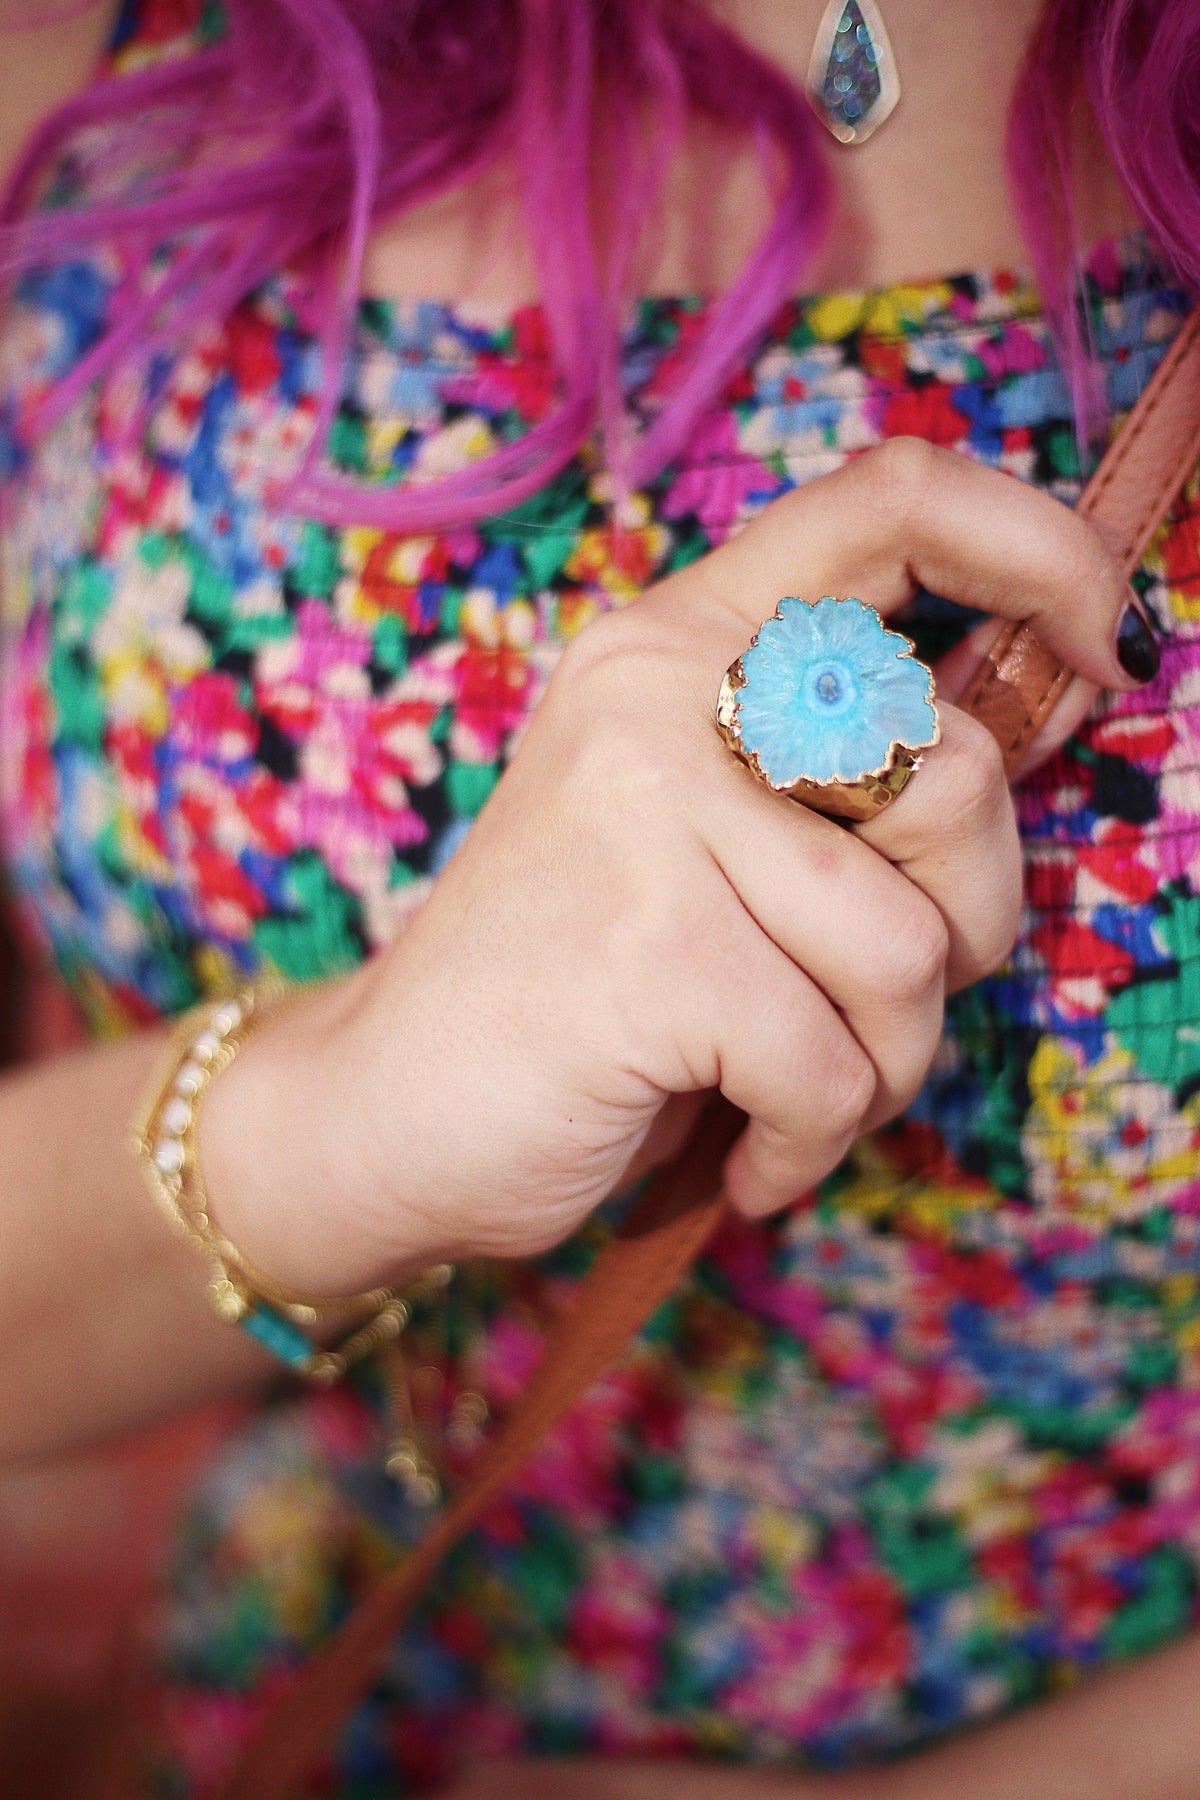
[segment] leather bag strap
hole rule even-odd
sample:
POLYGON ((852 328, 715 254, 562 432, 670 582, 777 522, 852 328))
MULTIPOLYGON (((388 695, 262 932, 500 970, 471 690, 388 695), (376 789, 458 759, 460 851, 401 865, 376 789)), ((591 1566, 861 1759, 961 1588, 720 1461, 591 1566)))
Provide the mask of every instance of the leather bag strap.
MULTIPOLYGON (((1200 305, 1187 318, 1081 496, 1076 509, 1102 533, 1129 576, 1133 572, 1156 529, 1200 458, 1200 305)), ((1029 626, 1016 622, 1005 625, 990 645, 979 669, 957 704, 986 724, 1002 747, 1007 773, 1012 774, 1071 680, 1071 674, 1039 642, 1029 626)))
POLYGON ((263 1722, 220 1800, 286 1800, 302 1777, 319 1764, 347 1712, 376 1677, 388 1646, 443 1559, 483 1514, 490 1502, 656 1309, 700 1253, 726 1209, 719 1183, 725 1156, 741 1128, 743 1115, 719 1097, 707 1107, 682 1152, 656 1175, 579 1286, 566 1312, 555 1322, 533 1376, 467 1485, 451 1500, 422 1539, 314 1655, 263 1722))
MULTIPOLYGON (((531 1381, 466 1486, 451 1500, 423 1538, 306 1664, 262 1723, 222 1795, 222 1800, 289 1800, 300 1781, 320 1763, 346 1714, 377 1677, 389 1645, 447 1553, 463 1538, 542 1441, 664 1300, 704 1247, 727 1209, 720 1182, 724 1158, 742 1124, 742 1115, 720 1098, 711 1103, 682 1153, 656 1176, 581 1283, 567 1311, 556 1321, 531 1381)), ((1105 536, 1130 574, 1200 456, 1200 311, 1191 313, 1082 495, 1078 508, 1105 536)), ((959 704, 987 724, 1001 744, 1010 774, 1072 677, 1025 626, 1017 623, 1001 630, 959 704)))

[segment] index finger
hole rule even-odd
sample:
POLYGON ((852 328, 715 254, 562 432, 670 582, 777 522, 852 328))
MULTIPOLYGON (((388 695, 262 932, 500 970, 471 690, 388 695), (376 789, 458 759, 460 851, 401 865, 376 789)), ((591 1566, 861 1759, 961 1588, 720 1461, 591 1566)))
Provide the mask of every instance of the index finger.
MULTIPOLYGON (((996 617, 1030 621, 1043 644, 1076 672, 1100 686, 1127 689, 1140 685, 1118 656, 1117 637, 1149 633, 1119 564, 1097 531, 1058 500, 1000 472, 918 439, 898 437, 854 459, 843 468, 783 497, 688 575, 753 631, 786 594, 856 596, 889 615, 923 587, 996 617)), ((1156 654, 1151 637, 1141 649, 1141 680, 1156 654)))

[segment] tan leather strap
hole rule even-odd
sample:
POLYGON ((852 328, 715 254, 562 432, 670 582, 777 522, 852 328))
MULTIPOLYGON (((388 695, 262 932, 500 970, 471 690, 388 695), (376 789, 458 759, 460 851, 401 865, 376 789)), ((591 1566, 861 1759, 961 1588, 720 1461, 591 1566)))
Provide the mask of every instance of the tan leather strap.
MULTIPOLYGON (((458 1543, 543 1439, 658 1307, 707 1242, 726 1208, 719 1184, 725 1155, 741 1126, 741 1114, 717 1099, 678 1159, 656 1176, 618 1234, 600 1255, 547 1340, 540 1366, 469 1484, 452 1500, 425 1537, 314 1656, 265 1720, 221 1800, 287 1800, 305 1774, 318 1765, 350 1708, 377 1676, 387 1648, 446 1553, 458 1543)), ((1081 497, 1078 509, 1103 531, 1129 572, 1200 456, 1200 312, 1198 307, 1182 328, 1159 369, 1081 497)), ((962 701, 994 731, 1012 769, 1070 678, 1027 629, 1019 624, 1002 630, 962 701)))
MULTIPOLYGON (((1198 306, 1184 322, 1148 385, 1083 492, 1076 510, 1096 526, 1131 575, 1160 522, 1200 459, 1200 310, 1198 306)), ((1071 679, 1071 674, 1041 645, 1029 627, 1017 622, 1006 625, 992 642, 980 668, 958 703, 988 726, 1003 749, 1006 769, 1011 776, 1071 679)))

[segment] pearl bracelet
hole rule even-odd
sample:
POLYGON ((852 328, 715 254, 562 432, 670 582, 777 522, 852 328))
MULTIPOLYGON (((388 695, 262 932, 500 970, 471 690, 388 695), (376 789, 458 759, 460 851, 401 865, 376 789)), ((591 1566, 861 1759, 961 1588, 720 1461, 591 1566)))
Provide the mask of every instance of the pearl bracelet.
POLYGON ((134 1144, 162 1213, 205 1259, 209 1267, 208 1298, 219 1317, 242 1328, 295 1373, 318 1386, 331 1386, 357 1361, 397 1338, 410 1320, 412 1303, 432 1297, 444 1288, 454 1272, 449 1264, 438 1264, 405 1288, 381 1287, 355 1295, 330 1299, 302 1294, 272 1281, 243 1256, 213 1222, 195 1144, 199 1106, 210 1083, 231 1063, 263 1017, 287 998, 285 984, 270 980, 249 988, 236 997, 204 1003, 185 1016, 168 1062, 134 1125, 134 1144), (323 1319, 352 1319, 359 1316, 348 1336, 332 1348, 313 1339, 311 1329, 323 1319))

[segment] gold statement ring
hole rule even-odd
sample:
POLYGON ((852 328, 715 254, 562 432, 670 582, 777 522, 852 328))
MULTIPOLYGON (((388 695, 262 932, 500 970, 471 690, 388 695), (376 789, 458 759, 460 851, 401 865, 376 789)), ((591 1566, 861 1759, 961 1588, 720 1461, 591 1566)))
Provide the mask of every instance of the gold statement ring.
POLYGON ((768 787, 827 815, 860 823, 874 817, 897 797, 920 764, 922 753, 940 741, 932 672, 915 657, 912 641, 886 627, 875 609, 857 599, 826 596, 813 603, 793 596, 783 598, 724 676, 716 709, 716 725, 729 749, 768 787))

